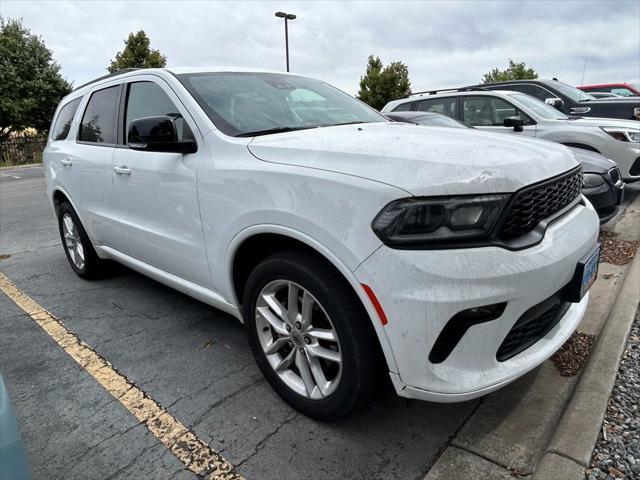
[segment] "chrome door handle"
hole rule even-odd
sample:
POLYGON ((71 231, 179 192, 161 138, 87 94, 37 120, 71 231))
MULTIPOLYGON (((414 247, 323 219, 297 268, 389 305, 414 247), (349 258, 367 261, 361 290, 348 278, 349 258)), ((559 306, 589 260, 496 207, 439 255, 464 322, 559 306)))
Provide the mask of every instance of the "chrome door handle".
POLYGON ((113 169, 116 174, 123 175, 129 175, 131 174, 131 170, 126 166, 117 166, 113 168, 113 169))
POLYGON ((66 158, 61 160, 61 164, 64 166, 72 166, 73 164, 73 160, 69 158, 66 158))

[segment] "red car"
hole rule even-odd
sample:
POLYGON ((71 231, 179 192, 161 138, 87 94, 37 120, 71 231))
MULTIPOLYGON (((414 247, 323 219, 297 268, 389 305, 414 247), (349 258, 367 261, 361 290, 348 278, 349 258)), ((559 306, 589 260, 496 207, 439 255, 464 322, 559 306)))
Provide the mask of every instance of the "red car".
POLYGON ((611 83, 607 84, 589 85, 576 87, 579 89, 586 92, 603 92, 617 94, 625 97, 640 96, 640 88, 638 85, 627 83, 611 83))

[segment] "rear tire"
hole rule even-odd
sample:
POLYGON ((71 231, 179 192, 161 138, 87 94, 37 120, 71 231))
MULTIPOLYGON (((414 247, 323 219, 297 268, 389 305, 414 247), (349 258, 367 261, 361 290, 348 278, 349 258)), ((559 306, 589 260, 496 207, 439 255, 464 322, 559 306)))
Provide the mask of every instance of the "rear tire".
POLYGON ((369 403, 378 373, 377 342, 365 311, 351 287, 339 273, 323 260, 302 252, 290 251, 275 254, 262 261, 248 277, 243 300, 243 314, 249 343, 259 368, 276 392, 294 408, 306 415, 324 421, 336 420, 369 403))
POLYGON ((104 266, 105 262, 98 257, 92 244, 74 209, 67 201, 61 203, 57 209, 59 230, 64 250, 67 258, 71 267, 78 276, 87 279, 92 279, 99 278, 104 272, 104 266))

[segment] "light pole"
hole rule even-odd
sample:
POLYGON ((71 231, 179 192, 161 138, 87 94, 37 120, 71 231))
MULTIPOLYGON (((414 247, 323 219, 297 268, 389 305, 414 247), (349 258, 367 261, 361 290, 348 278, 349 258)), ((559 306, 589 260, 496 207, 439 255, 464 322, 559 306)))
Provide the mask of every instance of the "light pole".
POLYGON ((285 31, 285 37, 286 59, 286 69, 289 73, 289 58, 288 35, 288 20, 296 20, 296 15, 283 12, 276 12, 274 16, 284 19, 285 31))

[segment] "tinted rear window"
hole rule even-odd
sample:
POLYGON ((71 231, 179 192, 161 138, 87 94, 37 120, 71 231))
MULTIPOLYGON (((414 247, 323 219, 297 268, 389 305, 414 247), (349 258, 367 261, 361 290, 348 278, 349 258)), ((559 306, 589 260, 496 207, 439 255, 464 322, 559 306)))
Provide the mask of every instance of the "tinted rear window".
POLYGON ((82 98, 77 98, 64 105, 60 110, 53 126, 51 136, 52 140, 65 140, 67 137, 74 117, 81 99, 82 98))
POLYGON ((83 116, 79 136, 79 140, 88 142, 112 144, 116 144, 116 113, 120 89, 119 85, 94 92, 91 96, 83 116))
POLYGON ((411 109, 412 103, 410 102, 406 102, 404 103, 403 103, 394 108, 393 111, 397 111, 399 112, 404 111, 408 111, 411 109))
POLYGON ((456 118, 457 104, 457 97, 445 97, 443 98, 439 98, 419 101, 417 109, 419 111, 432 112, 441 114, 452 118, 456 118))

